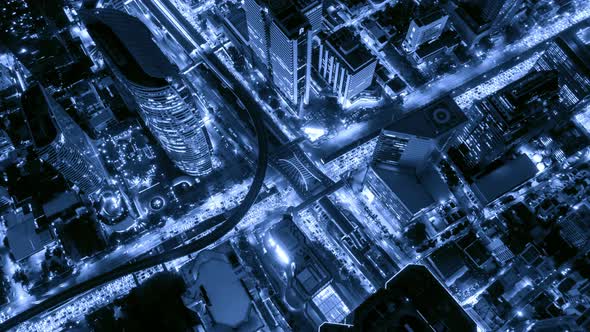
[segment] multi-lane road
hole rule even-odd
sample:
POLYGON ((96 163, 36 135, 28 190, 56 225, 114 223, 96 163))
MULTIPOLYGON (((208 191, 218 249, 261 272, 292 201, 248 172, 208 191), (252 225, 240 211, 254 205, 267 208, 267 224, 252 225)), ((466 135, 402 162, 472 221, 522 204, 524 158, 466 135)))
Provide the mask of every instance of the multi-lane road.
MULTIPOLYGON (((190 243, 162 253, 135 260, 79 283, 56 294, 12 317, 0 324, 0 330, 4 331, 14 327, 21 323, 57 306, 77 296, 103 284, 134 272, 158 265, 189 254, 207 247, 222 238, 234 228, 246 214, 255 201, 259 191, 262 187, 268 164, 268 154, 269 146, 265 124, 274 133, 280 132, 269 119, 249 91, 239 82, 235 78, 216 57, 209 53, 203 53, 201 56, 210 69, 229 87, 248 113, 257 136, 258 152, 256 171, 251 186, 242 202, 230 212, 225 222, 219 223, 223 216, 217 216, 206 220, 198 226, 198 230, 204 232, 201 237, 190 243)), ((195 48, 203 42, 202 38, 192 43, 187 41, 199 33, 188 33, 185 29, 185 23, 177 29, 179 22, 175 19, 160 14, 162 21, 168 21, 170 30, 177 30, 178 39, 186 39, 181 45, 188 49, 195 48)), ((414 109, 408 105, 418 104, 425 100, 430 100, 432 96, 423 92, 407 100, 406 108, 414 109)), ((456 88, 467 81, 471 87, 474 79, 482 78, 462 77, 450 85, 454 91, 461 90, 456 88)), ((437 89, 436 85, 425 90, 437 95, 443 90, 449 91, 449 85, 445 84, 447 89, 437 89)), ((534 52, 535 47, 539 46, 540 42, 529 45, 528 52, 534 52)), ((160 6, 151 8, 154 12, 166 12, 160 6)), ((161 4, 158 0, 153 2, 146 0, 150 5, 161 4)), ((495 63, 493 71, 503 67, 495 63)), ((546 39, 550 39, 555 34, 548 34, 546 39)), ((519 49, 514 53, 518 53, 523 49, 519 49)), ((580 23, 575 21, 567 23, 580 23)))
MULTIPOLYGON (((224 75, 223 79, 231 84, 236 96, 241 102, 248 113, 256 133, 258 148, 257 164, 253 180, 249 189, 241 203, 229 213, 229 217, 225 221, 208 233, 190 243, 174 249, 119 266, 110 271, 91 278, 82 282, 46 299, 40 303, 19 313, 0 324, 0 331, 6 331, 25 321, 64 303, 69 300, 96 287, 134 272, 146 269, 190 254, 207 247, 220 239, 234 228, 246 214, 255 201, 262 186, 266 174, 268 163, 268 139, 260 107, 247 91, 230 75, 224 75)), ((214 57, 209 57, 206 62, 220 64, 214 57)), ((215 226, 216 223, 205 220, 202 225, 215 226)), ((220 68, 216 68, 213 72, 220 73, 220 68)), ((218 220, 218 217, 214 217, 210 220, 218 220)), ((203 227, 204 232, 207 227, 203 227)))

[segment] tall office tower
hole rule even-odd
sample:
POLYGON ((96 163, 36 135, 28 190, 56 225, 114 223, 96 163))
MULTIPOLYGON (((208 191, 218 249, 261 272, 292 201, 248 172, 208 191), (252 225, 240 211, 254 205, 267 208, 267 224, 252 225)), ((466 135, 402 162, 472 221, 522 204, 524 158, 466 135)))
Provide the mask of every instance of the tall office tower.
POLYGON ((371 85, 373 78, 377 62, 376 57, 369 52, 360 41, 360 40, 349 28, 343 28, 328 36, 324 34, 320 35, 321 42, 319 50, 318 72, 332 87, 333 91, 337 94, 339 102, 343 104, 349 103, 352 99, 371 85))
POLYGON ((309 98, 311 63, 312 41, 312 32, 310 24, 304 16, 293 6, 286 2, 281 4, 275 2, 271 8, 272 14, 272 22, 270 28, 270 43, 271 67, 273 82, 288 101, 294 106, 300 106, 307 103, 309 98))
POLYGON ((439 37, 446 27, 449 16, 445 14, 439 9, 431 10, 415 19, 412 20, 408 29, 403 45, 404 48, 409 51, 415 51, 420 45, 435 39, 439 37))
POLYGON ((491 22, 506 20, 508 15, 514 11, 515 9, 522 1, 518 0, 484 0, 482 4, 481 10, 481 14, 484 19, 491 22))
POLYGON ((246 13, 244 9, 236 5, 229 7, 229 12, 223 20, 223 27, 225 34, 234 46, 247 62, 252 64, 253 58, 253 52, 250 43, 248 31, 248 27, 246 17, 246 13))
MULTIPOLYGON (((292 2, 284 0, 280 1, 246 0, 244 5, 247 19, 250 44, 258 60, 269 70, 273 83, 292 106, 300 106, 307 103, 309 96, 311 65, 311 57, 313 30, 308 20, 292 2)), ((315 7, 310 7, 309 15, 316 14, 315 7)))
POLYGON ((449 150, 449 154, 460 168, 468 175, 495 160, 521 141, 533 137, 548 126, 553 123, 552 119, 559 115, 558 94, 558 76, 556 71, 544 71, 542 72, 531 72, 524 77, 474 105, 471 112, 474 116, 458 136, 455 146, 449 150))
POLYGON ((21 98, 22 106, 26 121, 32 136, 33 142, 40 159, 51 165, 69 181, 74 184, 87 194, 95 193, 105 184, 107 175, 98 158, 95 150, 88 137, 83 131, 69 116, 65 111, 47 92, 41 85, 34 85, 24 92, 21 98))
POLYGON ((295 1, 295 5, 300 12, 305 16, 310 24, 312 32, 315 34, 319 33, 323 27, 323 0, 299 0, 295 1))
POLYGON ((248 34, 250 45, 258 62, 266 69, 270 71, 269 36, 269 23, 268 10, 263 0, 244 0, 244 7, 248 30, 248 34))
POLYGON ((431 103, 420 109, 412 112, 384 128, 378 140, 374 153, 373 159, 374 163, 410 168, 420 171, 426 167, 430 158, 437 149, 445 149, 448 141, 457 128, 466 123, 467 118, 455 102, 449 96, 431 103))
POLYGON ((467 118, 451 97, 447 96, 431 103, 418 110, 412 112, 384 128, 378 140, 374 153, 372 163, 365 176, 363 192, 370 202, 389 215, 395 228, 405 227, 433 207, 435 203, 448 199, 449 194, 439 174, 433 167, 440 155, 438 151, 445 149, 447 144, 458 128, 466 123, 467 118))
POLYGON ((461 35, 468 45, 472 46, 478 43, 481 39, 490 34, 495 32, 509 24, 517 17, 518 11, 521 7, 523 0, 456 0, 444 2, 443 7, 450 16, 454 27, 461 35))
POLYGON ((534 69, 538 71, 556 70, 559 72, 560 88, 560 98, 565 107, 569 107, 573 106, 590 94, 590 49, 574 32, 556 38, 550 45, 535 65, 534 69))
POLYGON ((523 2, 522 0, 481 0, 477 1, 466 0, 462 1, 467 4, 479 21, 491 23, 493 29, 501 27, 510 23, 510 22, 514 17, 523 2))
POLYGON ((110 64, 115 74, 131 93, 139 106, 143 120, 176 166, 189 175, 198 176, 210 173, 212 169, 209 139, 202 119, 196 107, 195 100, 184 81, 180 78, 177 68, 170 63, 152 40, 150 32, 137 18, 112 9, 97 9, 90 11, 81 11, 80 15, 84 20, 89 33, 110 64))
MULTIPOLYGON (((244 7, 248 29, 248 33, 251 46, 259 59, 265 66, 269 66, 270 57, 269 53, 270 47, 270 26, 272 18, 271 8, 277 8, 280 10, 283 6, 292 9, 289 5, 292 3, 285 1, 257 0, 244 0, 244 7)), ((322 30, 323 24, 323 0, 299 0, 293 2, 296 10, 304 16, 309 23, 314 34, 316 34, 322 30)))

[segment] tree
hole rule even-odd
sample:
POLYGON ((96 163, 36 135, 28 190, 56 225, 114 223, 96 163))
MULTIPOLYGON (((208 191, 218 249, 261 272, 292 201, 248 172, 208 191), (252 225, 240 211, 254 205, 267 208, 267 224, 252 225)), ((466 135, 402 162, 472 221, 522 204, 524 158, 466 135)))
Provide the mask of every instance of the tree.
POLYGON ((181 296, 186 291, 186 286, 183 279, 177 274, 166 272, 162 272, 157 274, 136 288, 132 290, 125 300, 123 310, 126 315, 123 324, 125 331, 145 331, 149 330, 158 331, 187 331, 196 323, 189 309, 187 309, 182 301, 181 296))
POLYGON ((426 231, 426 227, 423 223, 419 222, 418 222, 411 226, 410 227, 406 233, 406 237, 410 240, 413 246, 417 246, 423 242, 427 237, 426 231))
POLYGON ((13 276, 13 280, 16 282, 20 283, 24 286, 28 286, 30 282, 29 278, 28 277, 25 272, 21 270, 17 270, 14 274, 13 276))

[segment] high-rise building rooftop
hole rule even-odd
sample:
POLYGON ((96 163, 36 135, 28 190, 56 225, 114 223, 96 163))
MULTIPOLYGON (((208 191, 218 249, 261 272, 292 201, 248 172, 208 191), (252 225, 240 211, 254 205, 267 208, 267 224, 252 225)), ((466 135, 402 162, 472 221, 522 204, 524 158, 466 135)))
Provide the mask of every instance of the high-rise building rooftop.
POLYGON ((342 64, 346 65, 347 69, 352 73, 358 72, 375 61, 377 60, 361 42, 360 39, 354 32, 347 28, 343 28, 329 35, 325 35, 322 39, 324 39, 327 46, 331 48, 332 52, 335 54, 342 64))
POLYGON ((81 15, 94 36, 95 41, 108 55, 121 73, 130 81, 138 84, 157 87, 169 85, 166 79, 178 75, 178 69, 170 63, 152 39, 151 33, 141 21, 134 17, 112 9, 100 9, 102 10, 81 11, 81 15))

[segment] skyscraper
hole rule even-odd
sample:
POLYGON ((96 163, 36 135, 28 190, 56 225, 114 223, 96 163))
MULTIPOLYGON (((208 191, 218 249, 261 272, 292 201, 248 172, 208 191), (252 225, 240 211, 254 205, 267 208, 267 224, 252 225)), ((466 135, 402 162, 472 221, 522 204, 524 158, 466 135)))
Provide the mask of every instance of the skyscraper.
POLYGON ((312 43, 312 32, 310 24, 304 16, 296 10, 295 6, 275 6, 272 8, 273 16, 272 23, 270 27, 270 46, 271 64, 273 81, 279 90, 287 99, 293 105, 299 105, 307 103, 309 97, 312 43))
POLYGON ((432 10, 412 20, 408 29, 403 45, 406 50, 414 51, 422 44, 438 38, 442 33, 447 25, 448 15, 444 14, 439 8, 438 10, 432 10))
POLYGON ((444 190, 444 184, 432 166, 439 155, 438 151, 444 149, 457 129, 466 122, 467 118, 452 98, 447 96, 408 114, 384 128, 380 135, 374 152, 372 164, 368 169, 365 177, 363 190, 371 202, 374 198, 376 204, 392 217, 392 225, 397 228, 408 225, 434 206, 435 202, 448 198, 448 191, 444 190))
POLYGON ((212 169, 209 139, 202 119, 196 107, 195 100, 187 86, 178 73, 178 69, 169 62, 151 38, 150 32, 139 19, 119 11, 108 9, 97 9, 90 11, 82 11, 81 15, 92 38, 104 55, 115 74, 131 93, 141 110, 140 114, 146 124, 176 166, 189 175, 196 176, 208 174, 212 169))
MULTIPOLYGON (((309 95, 313 28, 308 19, 292 2, 284 1, 246 0, 244 5, 248 26, 250 44, 259 62, 268 69, 271 79, 281 94, 293 106, 300 106, 308 101, 309 95)), ((305 7, 317 26, 317 6, 305 6, 305 7)))
POLYGON ((244 8, 246 16, 250 45, 259 64, 267 70, 270 71, 269 39, 269 21, 268 12, 263 1, 255 0, 244 0, 244 8))
POLYGON ((436 149, 444 149, 447 142, 456 129, 466 122, 467 118, 455 102, 449 97, 445 97, 408 114, 384 128, 378 140, 373 159, 374 162, 393 166, 408 167, 419 170, 423 169, 436 149))
POLYGON ((247 60, 250 64, 253 60, 253 52, 250 43, 245 9, 236 5, 229 8, 229 13, 224 17, 223 24, 224 33, 242 56, 244 60, 247 60))
POLYGON ((500 30, 504 27, 511 24, 517 15, 520 8, 523 2, 522 0, 456 0, 444 2, 443 7, 449 15, 455 29, 460 33, 467 44, 472 46, 478 43, 484 37, 500 30))
POLYGON ((481 7, 481 14, 483 19, 487 21, 492 22, 494 26, 502 26, 510 21, 518 8, 518 7, 522 2, 522 0, 483 0, 481 7))
POLYGON ((343 28, 334 33, 329 36, 320 34, 322 41, 319 50, 318 73, 331 85, 333 90, 337 95, 340 103, 346 103, 370 86, 372 82, 377 62, 376 57, 371 54, 363 45, 358 37, 354 35, 352 31, 347 28, 343 28))
POLYGON ((47 92, 41 85, 35 85, 26 90, 22 97, 22 107, 35 147, 40 159, 51 165, 69 181, 74 184, 87 194, 91 194, 99 190, 105 183, 107 175, 98 158, 95 150, 88 137, 82 130, 69 116, 65 111, 47 92))
POLYGON ((566 33, 555 39, 544 52, 535 65, 534 69, 538 71, 545 71, 556 70, 559 72, 560 96, 561 102, 567 107, 571 107, 590 94, 590 61, 588 60, 590 56, 590 48, 574 33, 566 33))
POLYGON ((323 0, 299 0, 295 2, 295 5, 300 12, 306 17, 310 24, 312 31, 316 34, 322 30, 323 26, 323 0))
POLYGON ((458 136, 456 145, 449 150, 449 154, 463 171, 468 174, 490 163, 502 155, 513 146, 524 139, 537 135, 542 128, 554 122, 552 120, 559 114, 558 99, 558 76, 556 71, 547 71, 537 72, 533 71, 505 88, 475 104, 471 112, 474 116, 458 136))

